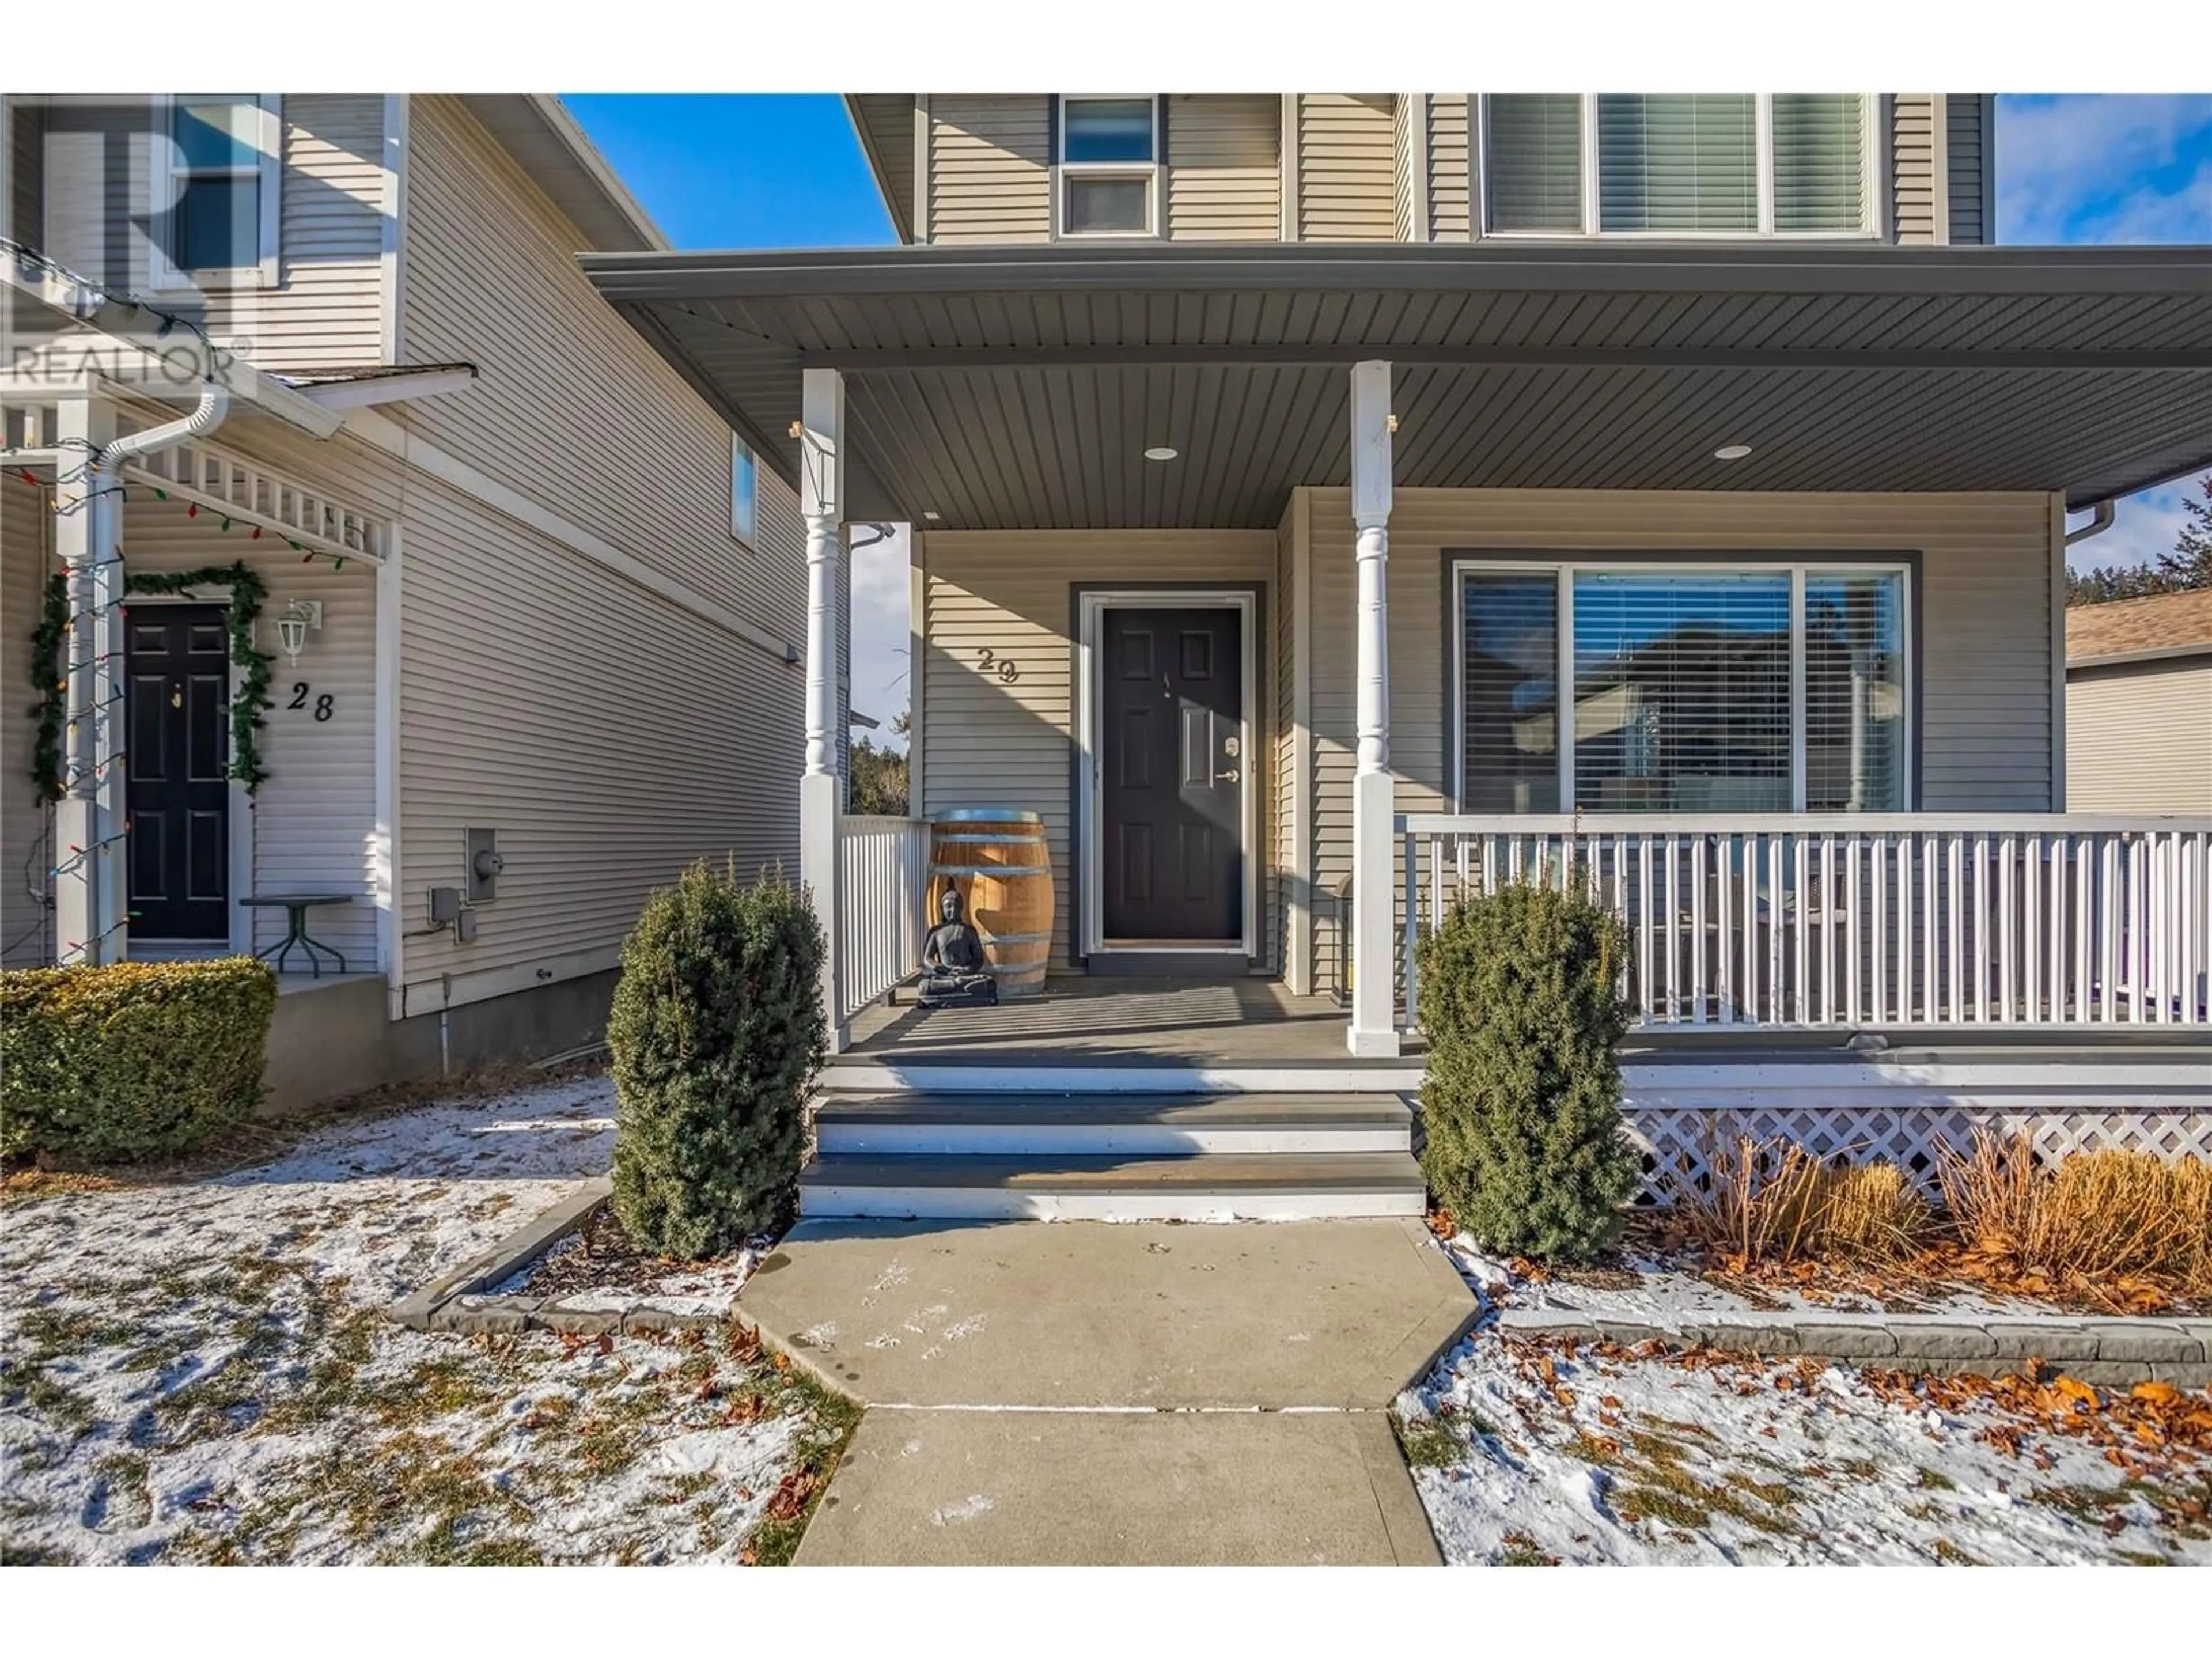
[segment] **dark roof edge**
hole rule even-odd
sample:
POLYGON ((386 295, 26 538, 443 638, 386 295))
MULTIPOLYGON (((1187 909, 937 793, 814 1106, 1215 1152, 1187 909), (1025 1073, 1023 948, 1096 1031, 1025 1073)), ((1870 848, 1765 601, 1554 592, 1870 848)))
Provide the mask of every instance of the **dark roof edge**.
POLYGON ((815 295, 1091 289, 1192 290, 1254 287, 1455 291, 1554 289, 1567 291, 1926 294, 2198 294, 2212 289, 2212 249, 2202 247, 1899 247, 1884 245, 1678 244, 1643 241, 1567 245, 1218 244, 1070 249, 1066 245, 581 254, 581 266, 608 299, 644 300, 803 293, 815 295))
POLYGON ((902 203, 890 186, 873 131, 864 116, 856 94, 841 94, 841 100, 871 172, 872 177, 902 244, 911 244, 914 239, 910 220, 911 203, 902 203))

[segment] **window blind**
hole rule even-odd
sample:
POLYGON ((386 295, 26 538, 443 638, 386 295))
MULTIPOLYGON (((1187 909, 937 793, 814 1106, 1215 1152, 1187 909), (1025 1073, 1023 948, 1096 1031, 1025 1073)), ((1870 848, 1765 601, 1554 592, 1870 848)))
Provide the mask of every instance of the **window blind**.
POLYGON ((1553 812, 1559 806, 1557 744, 1558 579, 1549 570, 1527 573, 1469 573, 1462 581, 1462 810, 1471 812, 1553 812))
POLYGON ((1499 231, 1579 233, 1582 229, 1581 98, 1577 94, 1493 94, 1487 100, 1486 134, 1488 227, 1499 231))
POLYGON ((1775 229, 1784 232, 1857 231, 1866 226, 1865 127, 1860 94, 1777 94, 1772 100, 1775 229))
POLYGON ((1789 811, 1790 804, 1790 577, 1784 573, 1706 574, 1578 573, 1574 580, 1574 772, 1576 807, 1597 811, 1789 811))
POLYGON ((1905 811, 1905 727, 1903 658, 1902 578, 1897 574, 1809 574, 1806 584, 1807 807, 1812 811, 1905 811))
POLYGON ((1756 231, 1759 228, 1757 102, 1752 94, 1600 95, 1597 100, 1600 222, 1605 231, 1756 231))

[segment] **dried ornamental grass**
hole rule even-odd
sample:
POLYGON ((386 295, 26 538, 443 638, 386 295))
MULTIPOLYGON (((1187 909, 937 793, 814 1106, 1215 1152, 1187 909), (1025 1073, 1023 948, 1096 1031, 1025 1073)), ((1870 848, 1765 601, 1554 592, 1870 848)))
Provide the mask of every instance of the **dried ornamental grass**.
POLYGON ((1935 1224, 1934 1212, 1902 1170, 1888 1164, 1830 1167, 1795 1143, 1742 1136, 1731 1149, 1709 1156, 1710 1190, 1701 1193, 1678 1180, 1673 1197, 1676 1212, 1694 1241, 1723 1257, 1738 1272, 1757 1264, 1784 1266, 1814 1259, 1885 1261, 1905 1258, 1924 1240, 1935 1224))
POLYGON ((2029 1141, 1980 1135, 1968 1155, 1948 1151, 1938 1168, 1944 1196, 1968 1251, 1994 1270, 2030 1283, 2147 1287, 2189 1297, 2212 1296, 2212 1164, 2197 1158, 2169 1162, 2147 1152, 2111 1150, 2067 1156, 2049 1170, 2037 1167, 2029 1141))

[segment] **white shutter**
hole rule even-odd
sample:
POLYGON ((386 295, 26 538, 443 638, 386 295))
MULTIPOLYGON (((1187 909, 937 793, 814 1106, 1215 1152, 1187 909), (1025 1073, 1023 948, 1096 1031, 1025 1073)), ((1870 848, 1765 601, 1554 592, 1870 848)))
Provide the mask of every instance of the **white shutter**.
POLYGON ((1601 230, 1639 232, 1755 232, 1759 228, 1757 102, 1751 94, 1601 94, 1597 100, 1600 222, 1601 230))
POLYGON ((1486 157, 1489 228, 1496 231, 1580 233, 1582 222, 1581 97, 1577 94, 1492 94, 1486 99, 1486 157))
POLYGON ((1860 94, 1777 94, 1772 98, 1775 228, 1782 232, 1851 232, 1865 229, 1867 222, 1864 101, 1860 94))

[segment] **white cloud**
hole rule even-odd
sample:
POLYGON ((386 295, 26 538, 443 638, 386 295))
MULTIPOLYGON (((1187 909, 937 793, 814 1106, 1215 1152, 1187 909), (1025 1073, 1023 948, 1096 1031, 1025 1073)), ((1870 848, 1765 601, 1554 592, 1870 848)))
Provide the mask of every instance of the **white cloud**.
MULTIPOLYGON (((2154 489, 2119 500, 2112 529, 2069 551, 2069 562, 2075 570, 2142 563, 2173 550, 2177 534, 2188 518, 2183 504, 2185 496, 2197 495, 2194 480, 2154 489)), ((2088 522, 2087 516, 2069 523, 2069 528, 2088 522)))
POLYGON ((2183 157, 2185 140, 2212 125, 2212 94, 2088 96, 1999 100, 1997 141, 1999 240, 2014 245, 2083 242, 2198 242, 2212 240, 2212 170, 2201 166, 2187 179, 2166 183, 2142 182, 2145 174, 2172 167, 2183 157))

